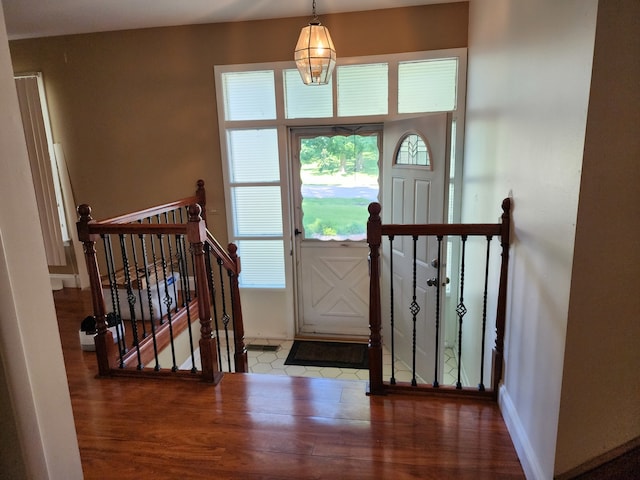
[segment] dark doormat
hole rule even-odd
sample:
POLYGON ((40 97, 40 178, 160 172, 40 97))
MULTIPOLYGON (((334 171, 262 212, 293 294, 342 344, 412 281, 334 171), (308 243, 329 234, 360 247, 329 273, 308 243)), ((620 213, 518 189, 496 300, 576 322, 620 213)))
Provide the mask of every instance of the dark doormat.
POLYGON ((314 341, 301 341, 295 340, 284 365, 295 365, 329 367, 359 369, 369 369, 368 352, 368 344, 314 341))

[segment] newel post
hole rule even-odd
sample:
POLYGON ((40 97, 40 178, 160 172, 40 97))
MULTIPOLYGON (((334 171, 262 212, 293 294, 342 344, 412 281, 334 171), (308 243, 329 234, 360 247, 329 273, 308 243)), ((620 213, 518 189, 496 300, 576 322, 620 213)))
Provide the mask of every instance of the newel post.
POLYGON ((195 273, 196 277, 195 282, 198 301, 198 309, 201 337, 199 341, 203 380, 217 384, 221 379, 223 374, 218 370, 217 343, 212 330, 211 308, 210 307, 204 245, 206 238, 206 225, 201 216, 202 209, 199 204, 189 205, 189 220, 187 224, 187 237, 190 244, 194 258, 195 273))
POLYGON ((382 225, 380 216, 381 204, 374 202, 369 205, 368 210, 370 215, 367 224, 367 240, 370 250, 369 258, 370 266, 369 324, 370 334, 368 349, 369 357, 369 394, 385 394, 383 379, 383 361, 381 327, 380 271, 379 255, 382 235, 381 230, 382 225))
POLYGON ((497 398, 499 385, 502 378, 504 358, 504 340, 506 319, 507 285, 509 257, 511 219, 511 211, 512 203, 510 198, 505 198, 502 203, 501 230, 501 263, 497 303, 496 320, 496 335, 495 346, 493 350, 493 360, 492 385, 494 398, 497 398))
POLYGON ((241 270, 240 259, 237 255, 237 246, 231 242, 228 246, 228 251, 231 259, 235 265, 235 272, 229 272, 233 315, 234 344, 234 356, 235 372, 248 373, 248 364, 247 351, 244 342, 244 329, 238 278, 241 270))
POLYGON ((91 208, 85 203, 76 208, 80 219, 76 223, 79 241, 83 242, 83 247, 90 285, 94 318, 96 322, 97 334, 94 340, 95 344, 99 376, 108 376, 112 368, 117 368, 117 351, 114 342, 112 332, 108 330, 107 325, 103 293, 96 255, 95 245, 98 235, 90 233, 90 224, 95 222, 91 216, 91 208))

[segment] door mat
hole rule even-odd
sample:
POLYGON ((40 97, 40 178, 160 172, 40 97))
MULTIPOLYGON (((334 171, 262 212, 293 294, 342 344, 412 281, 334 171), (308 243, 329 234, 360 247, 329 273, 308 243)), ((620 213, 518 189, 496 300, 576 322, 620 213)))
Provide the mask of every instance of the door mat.
POLYGON ((284 365, 294 365, 327 367, 361 369, 369 369, 368 348, 367 344, 355 343, 328 342, 318 341, 301 341, 295 340, 284 365))

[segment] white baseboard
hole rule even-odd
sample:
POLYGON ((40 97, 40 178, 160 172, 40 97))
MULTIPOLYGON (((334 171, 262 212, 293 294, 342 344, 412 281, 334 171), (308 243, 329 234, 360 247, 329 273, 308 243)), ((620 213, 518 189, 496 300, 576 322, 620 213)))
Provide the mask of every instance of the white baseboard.
POLYGON ((545 475, 535 452, 529 441, 528 437, 513 403, 507 390, 504 385, 500 385, 498 399, 498 403, 518 457, 520 461, 526 477, 529 480, 548 480, 549 477, 545 475))
POLYGON ((52 290, 60 290, 63 288, 79 288, 79 280, 78 275, 74 274, 49 274, 52 290))

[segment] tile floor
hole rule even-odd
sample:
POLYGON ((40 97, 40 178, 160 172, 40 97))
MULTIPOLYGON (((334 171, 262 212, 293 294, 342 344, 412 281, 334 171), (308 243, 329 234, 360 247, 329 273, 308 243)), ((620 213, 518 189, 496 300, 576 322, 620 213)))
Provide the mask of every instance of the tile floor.
MULTIPOLYGON (((284 363, 288 355, 293 342, 292 340, 273 340, 248 338, 244 340, 247 346, 249 370, 252 373, 259 373, 275 375, 334 378, 354 380, 369 380, 369 371, 365 369, 355 369, 285 365, 284 363), (273 345, 278 346, 276 351, 255 349, 251 346, 273 345)), ((445 363, 442 384, 447 385, 455 385, 457 372, 457 362, 452 348, 445 348, 445 363)), ((395 364, 395 377, 397 381, 411 381, 412 375, 409 367, 398 360, 395 364)), ((384 378, 388 379, 391 374, 391 353, 385 348, 383 352, 383 366, 384 378)), ((227 364, 225 348, 222 348, 223 365, 227 364)), ((418 383, 430 383, 421 379, 417 378, 418 383)))

